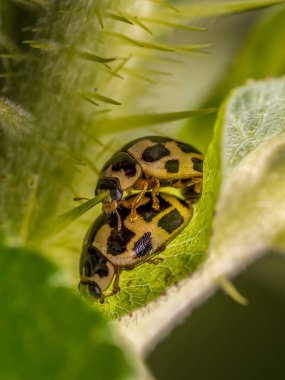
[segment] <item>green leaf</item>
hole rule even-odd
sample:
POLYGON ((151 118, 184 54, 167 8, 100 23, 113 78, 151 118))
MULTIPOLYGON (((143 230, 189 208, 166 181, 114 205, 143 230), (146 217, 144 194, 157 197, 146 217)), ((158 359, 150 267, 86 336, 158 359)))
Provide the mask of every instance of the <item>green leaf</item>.
POLYGON ((223 180, 214 228, 215 233, 212 244, 212 255, 222 257, 226 255, 233 260, 246 261, 252 260, 255 256, 275 248, 275 240, 285 232, 285 219, 283 210, 285 209, 285 105, 285 79, 273 79, 268 81, 254 82, 238 89, 233 93, 227 105, 224 118, 224 124, 223 141, 224 145, 222 162, 223 168, 222 176, 223 180))
POLYGON ((76 293, 59 285, 64 282, 57 268, 49 262, 28 249, 4 247, 1 243, 0 252, 1 279, 0 292, 1 315, 0 332, 1 337, 0 348, 0 378, 5 379, 27 379, 31 380, 46 379, 104 379, 124 380, 134 373, 133 365, 127 359, 126 355, 118 345, 109 326, 96 308, 91 309, 76 293))
MULTIPOLYGON (((170 289, 161 300, 133 313, 133 319, 123 318, 121 323, 129 340, 133 342, 138 350, 145 353, 164 335, 195 307, 201 303, 217 289, 217 283, 223 278, 222 287, 239 302, 245 304, 246 300, 224 279, 234 275, 263 254, 278 250, 285 253, 285 117, 285 78, 250 83, 234 91, 221 109, 215 127, 215 135, 206 157, 205 174, 205 184, 201 201, 198 206, 196 217, 186 230, 173 242, 165 254, 169 254, 161 269, 152 276, 153 270, 145 268, 145 272, 132 273, 131 282, 124 285, 129 287, 135 280, 140 294, 149 278, 149 294, 160 285, 164 270, 168 269, 170 275, 175 272, 179 256, 186 266, 202 259, 204 250, 208 250, 207 258, 203 263, 203 267, 190 278, 184 280, 175 288, 170 289), (181 237, 184 248, 184 258, 176 245, 181 237), (213 223, 210 229, 207 217, 211 219, 215 208, 215 214, 213 223), (217 204, 214 206, 219 181, 220 177, 220 187, 217 204), (209 248, 206 243, 211 235, 209 248), (167 316, 164 321, 161 316, 167 316)), ((128 293, 130 302, 138 300, 130 288, 126 290, 125 302, 128 293)), ((182 265, 181 272, 186 267, 182 265)))
POLYGON ((70 210, 59 216, 58 217, 54 222, 54 224, 52 230, 55 233, 60 231, 66 227, 71 223, 80 217, 95 206, 96 205, 102 201, 102 200, 106 195, 107 194, 103 193, 70 210))
POLYGON ((211 242, 211 259, 204 264, 203 274, 207 276, 206 269, 209 265, 209 276, 213 280, 220 275, 229 274, 216 272, 222 265, 220 260, 226 260, 228 264, 243 265, 257 255, 275 247, 274 242, 285 230, 285 137, 285 78, 250 84, 236 90, 220 112, 216 127, 216 135, 208 151, 205 160, 203 195, 196 208, 196 214, 188 226, 168 247, 160 256, 164 258, 164 262, 155 268, 147 263, 123 275, 121 283, 121 293, 106 301, 102 308, 112 319, 127 310, 139 308, 162 293, 170 285, 191 273, 204 261, 208 247, 214 208, 216 209, 211 242), (218 190, 219 194, 219 203, 215 206, 218 190), (219 191, 219 180, 222 186, 219 191), (221 151, 221 167, 219 161, 221 151))

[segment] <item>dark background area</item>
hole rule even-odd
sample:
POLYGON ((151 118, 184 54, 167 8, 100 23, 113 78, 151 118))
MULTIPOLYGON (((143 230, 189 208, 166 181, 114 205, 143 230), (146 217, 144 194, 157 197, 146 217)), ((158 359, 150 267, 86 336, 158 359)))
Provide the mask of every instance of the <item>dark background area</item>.
POLYGON ((148 355, 147 362, 153 374, 157 380, 186 379, 204 380, 209 379, 229 379, 233 380, 248 379, 285 379, 285 260, 283 256, 276 254, 271 254, 264 257, 250 267, 235 279, 234 283, 237 288, 249 301, 249 306, 240 306, 222 292, 219 291, 202 306, 194 311, 183 324, 179 326, 148 355))

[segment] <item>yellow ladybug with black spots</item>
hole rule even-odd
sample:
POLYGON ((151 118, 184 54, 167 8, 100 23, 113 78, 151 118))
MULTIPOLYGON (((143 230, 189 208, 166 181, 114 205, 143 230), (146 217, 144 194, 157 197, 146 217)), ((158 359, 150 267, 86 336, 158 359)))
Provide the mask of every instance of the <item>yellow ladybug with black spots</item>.
MULTIPOLYGON (((119 204, 124 202, 124 191, 129 190, 140 190, 132 204, 130 219, 133 223, 137 216, 136 211, 145 195, 147 191, 152 191, 152 206, 154 210, 159 210, 159 199, 158 195, 160 187, 168 187, 181 188, 184 198, 191 200, 193 203, 199 199, 202 190, 203 168, 203 156, 201 152, 191 145, 170 138, 158 136, 148 136, 131 141, 111 157, 106 163, 103 168, 95 191, 95 195, 102 193, 107 192, 107 196, 103 200, 103 211, 108 215, 116 211, 119 204)), ((119 219, 119 228, 120 230, 121 224, 119 219)))
POLYGON ((111 296, 120 291, 119 282, 119 277, 122 270, 130 270, 146 262, 157 264, 162 258, 152 258, 156 254, 163 251, 168 243, 182 231, 192 218, 193 210, 191 202, 179 199, 175 196, 167 194, 158 194, 159 209, 154 209, 152 205, 152 195, 148 192, 142 198, 136 210, 137 218, 134 224, 131 219, 132 204, 136 201, 136 195, 127 198, 127 204, 119 203, 117 210, 122 225, 119 230, 117 214, 114 212, 109 215, 102 213, 95 221, 88 231, 84 241, 80 262, 80 277, 79 290, 86 296, 97 299, 104 303, 105 296, 111 296), (113 287, 109 295, 104 293, 113 281, 113 287))

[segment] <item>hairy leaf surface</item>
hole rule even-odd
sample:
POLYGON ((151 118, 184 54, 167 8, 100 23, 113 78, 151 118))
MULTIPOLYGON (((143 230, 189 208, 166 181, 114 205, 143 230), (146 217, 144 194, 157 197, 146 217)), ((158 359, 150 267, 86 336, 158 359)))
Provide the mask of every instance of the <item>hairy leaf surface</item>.
MULTIPOLYGON (((217 279, 221 276, 232 276, 261 255, 274 250, 285 252, 284 238, 285 226, 285 78, 250 83, 234 91, 222 108, 216 126, 216 137, 208 153, 209 162, 206 171, 206 178, 211 176, 211 171, 220 173, 221 183, 207 259, 200 270, 195 273, 193 278, 182 281, 177 288, 173 287, 168 291, 164 301, 162 298, 134 314, 132 318, 125 317, 121 325, 125 330, 126 335, 131 339, 139 350, 145 351, 152 347, 161 336, 198 304, 214 292, 217 286, 217 279), (219 156, 221 148, 221 165, 219 168, 211 158, 219 156)), ((209 190, 206 183, 204 201, 209 190)), ((172 254, 176 255, 175 244, 172 248, 172 254)), ((187 246, 191 249, 192 243, 190 239, 187 246)), ((191 235, 190 231, 186 229, 185 234, 191 235)), ((200 207, 204 206, 202 198, 200 207)), ((209 210, 202 210, 205 214, 209 210)), ((197 220, 201 220, 197 214, 197 220)), ((216 188, 211 186, 212 191, 216 188)))

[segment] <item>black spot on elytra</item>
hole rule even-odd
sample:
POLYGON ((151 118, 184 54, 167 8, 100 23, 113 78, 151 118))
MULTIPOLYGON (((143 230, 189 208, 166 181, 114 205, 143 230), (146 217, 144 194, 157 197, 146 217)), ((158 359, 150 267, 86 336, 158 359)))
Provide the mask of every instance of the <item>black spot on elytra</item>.
POLYGON ((122 226, 121 230, 113 229, 112 230, 107 242, 107 252, 112 255, 115 256, 119 254, 124 253, 128 244, 135 235, 135 233, 130 230, 123 225, 122 226))
POLYGON ((112 164, 112 170, 116 172, 123 170, 124 172, 127 177, 134 177, 136 174, 136 161, 128 154, 124 152, 119 152, 113 157, 112 164))
POLYGON ((133 249, 137 257, 142 257, 146 255, 151 252, 152 248, 151 238, 151 234, 150 232, 146 232, 140 239, 136 240, 138 241, 134 244, 134 248, 133 249))
POLYGON ((165 164, 165 169, 166 169, 168 173, 177 173, 179 170, 179 160, 173 159, 172 160, 168 160, 165 164))
POLYGON ((136 209, 137 214, 143 218, 147 223, 151 222, 154 217, 163 211, 171 206, 165 199, 159 196, 158 195, 159 203, 159 210, 154 210, 152 206, 152 198, 149 194, 148 196, 149 198, 148 202, 140 206, 136 209))
POLYGON ((183 224, 184 219, 183 218, 177 209, 172 210, 172 211, 165 215, 159 220, 158 225, 160 227, 170 234, 183 224))
POLYGON ((158 144, 152 146, 145 149, 142 155, 142 159, 146 162, 154 162, 159 160, 162 158, 170 155, 170 151, 162 144, 158 143, 158 144))
POLYGON ((201 152, 197 149, 191 145, 189 144, 178 141, 176 143, 179 148, 185 153, 196 153, 201 154, 201 152))
POLYGON ((203 160, 193 157, 191 159, 194 165, 193 166, 193 167, 196 171, 203 172, 203 160))

